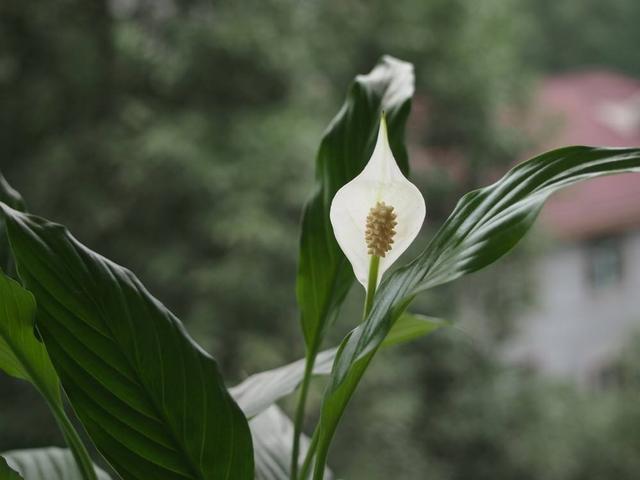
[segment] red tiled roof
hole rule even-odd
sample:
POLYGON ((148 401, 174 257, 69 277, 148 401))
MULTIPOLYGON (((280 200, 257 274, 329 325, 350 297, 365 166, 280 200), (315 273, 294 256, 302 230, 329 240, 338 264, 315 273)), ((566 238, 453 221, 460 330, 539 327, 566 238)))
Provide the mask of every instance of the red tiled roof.
MULTIPOLYGON (((536 105, 534 116, 536 125, 555 126, 541 150, 576 144, 621 147, 640 146, 640 82, 611 72, 594 71, 554 76, 543 81, 536 105)), ((542 213, 542 222, 557 236, 567 239, 581 239, 615 233, 640 227, 640 174, 624 174, 586 181, 553 196, 542 213)))

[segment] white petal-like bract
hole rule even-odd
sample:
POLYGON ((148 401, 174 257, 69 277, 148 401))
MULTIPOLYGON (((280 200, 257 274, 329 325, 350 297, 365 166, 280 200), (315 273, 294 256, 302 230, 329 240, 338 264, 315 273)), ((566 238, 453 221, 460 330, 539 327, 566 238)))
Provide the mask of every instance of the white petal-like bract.
POLYGON ((368 248, 366 240, 367 217, 371 210, 380 202, 392 207, 396 217, 395 233, 391 250, 385 256, 380 258, 378 277, 378 283, 382 275, 409 246, 418 234, 423 223, 426 211, 424 199, 420 191, 401 173, 390 148, 384 115, 381 120, 376 145, 369 161, 361 173, 337 192, 331 204, 330 219, 337 242, 352 265, 357 280, 367 289, 367 284, 371 257, 368 253, 368 248))

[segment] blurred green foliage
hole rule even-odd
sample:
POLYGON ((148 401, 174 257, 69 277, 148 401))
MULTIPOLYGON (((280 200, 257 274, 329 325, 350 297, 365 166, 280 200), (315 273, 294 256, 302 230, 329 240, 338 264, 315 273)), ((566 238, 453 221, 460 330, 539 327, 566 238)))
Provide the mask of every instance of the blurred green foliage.
MULTIPOLYGON (((0 3, 0 167, 11 183, 22 192, 31 210, 64 223, 87 245, 135 271, 152 292, 185 321, 200 343, 220 360, 230 384, 249 373, 275 366, 303 355, 294 294, 299 214, 312 182, 313 157, 323 129, 338 108, 352 76, 367 71, 386 52, 416 65, 417 95, 410 140, 415 180, 426 195, 430 230, 443 218, 461 193, 508 166, 521 152, 526 140, 501 119, 501 106, 526 104, 535 76, 549 69, 577 68, 595 63, 639 73, 633 50, 635 0, 616 0, 605 5, 594 1, 485 0, 307 1, 283 0, 161 0, 30 1, 4 0, 0 3), (420 168, 424 152, 464 161, 465 176, 455 179, 445 168, 420 168)), ((637 478, 640 438, 633 428, 640 410, 630 399, 639 388, 631 381, 611 391, 585 392, 539 380, 535 375, 502 367, 492 353, 455 331, 381 356, 359 394, 333 449, 332 462, 344 478, 460 480, 637 478)), ((527 298, 525 277, 509 274, 532 260, 526 249, 495 270, 425 296, 418 304, 422 311, 455 319, 457 302, 470 288, 479 293, 481 308, 493 314, 496 339, 508 335, 511 315, 527 298)), ((61 442, 51 419, 29 386, 0 377, 0 450, 61 442)), ((338 340, 351 325, 349 304, 333 340, 338 340)), ((358 305, 360 292, 354 292, 350 304, 358 305)))
POLYGON ((553 0, 527 0, 528 13, 533 18, 544 20, 531 23, 532 40, 528 46, 528 53, 534 63, 545 69, 562 70, 590 67, 611 67, 618 71, 636 76, 640 75, 640 63, 635 52, 635 47, 640 41, 640 32, 636 26, 640 16, 640 3, 632 0, 612 0, 605 2, 594 0, 574 0, 561 2, 553 0))

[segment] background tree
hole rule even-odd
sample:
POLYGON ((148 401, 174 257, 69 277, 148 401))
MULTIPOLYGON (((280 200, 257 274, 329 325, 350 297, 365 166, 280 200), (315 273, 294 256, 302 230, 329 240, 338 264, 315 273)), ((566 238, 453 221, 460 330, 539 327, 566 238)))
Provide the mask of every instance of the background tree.
MULTIPOLYGON (((501 119, 503 106, 525 103, 536 74, 597 63, 637 72, 630 46, 637 29, 630 23, 637 6, 632 0, 616 0, 605 7, 594 1, 468 0, 325 1, 249 0, 222 3, 202 0, 108 0, 59 2, 4 0, 0 5, 0 168, 34 210, 68 225, 83 242, 133 270, 158 298, 185 320, 195 338, 219 359, 229 379, 301 357, 289 347, 300 338, 294 291, 299 215, 310 188, 314 153, 324 127, 339 106, 352 75, 367 71, 384 52, 416 64, 417 94, 410 131, 414 179, 427 198, 427 230, 433 229, 463 192, 503 170, 517 158, 526 140, 501 119)), ((628 454, 637 441, 625 428, 626 419, 638 417, 633 408, 612 410, 610 394, 585 397, 570 388, 547 384, 524 372, 506 371, 488 350, 456 331, 404 348, 369 377, 352 405, 352 416, 340 431, 335 450, 336 467, 347 478, 513 479, 630 478, 637 466, 628 454), (593 452, 616 451, 613 462, 593 452)), ((43 406, 29 387, 2 376, 0 380, 0 450, 49 444, 60 439, 43 406)), ((510 270, 529 261, 527 252, 462 284, 482 289, 483 305, 498 322, 496 337, 506 334, 512 311, 526 296, 525 285, 514 284, 510 270)), ((444 288, 423 299, 415 308, 455 320, 457 306, 469 290, 444 288)), ((361 303, 355 289, 333 338, 336 342, 352 325, 349 306, 361 303)))

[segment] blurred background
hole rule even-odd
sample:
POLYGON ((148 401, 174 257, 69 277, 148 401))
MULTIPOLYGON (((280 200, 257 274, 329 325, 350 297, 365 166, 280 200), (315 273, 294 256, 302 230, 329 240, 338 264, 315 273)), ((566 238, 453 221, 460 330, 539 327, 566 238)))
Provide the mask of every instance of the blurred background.
MULTIPOLYGON (((369 0, 92 0, 1 0, 0 11, 0 169, 23 195, 31 211, 66 224, 83 243, 133 270, 148 288, 180 317, 200 343, 218 358, 231 385, 251 374, 303 356, 294 292, 299 216, 312 184, 314 156, 324 128, 337 111, 353 75, 368 72, 382 54, 389 53, 416 65, 417 88, 408 136, 414 180, 424 193, 428 207, 427 225, 412 254, 421 249, 464 192, 495 180, 513 164, 546 149, 567 144, 640 145, 640 3, 636 0, 369 0)), ((343 479, 516 480, 567 480, 638 479, 640 462, 640 176, 619 176, 587 183, 553 197, 533 233, 516 251, 489 269, 421 296, 412 310, 453 320, 457 327, 380 355, 354 399, 331 454, 331 464, 343 479)), ((28 384, 0 375, 0 451, 62 442, 43 403, 28 384)), ((327 346, 335 343, 353 326, 363 294, 355 287, 327 346)), ((309 411, 317 407, 322 386, 319 381, 309 411)))

